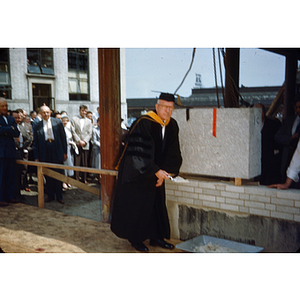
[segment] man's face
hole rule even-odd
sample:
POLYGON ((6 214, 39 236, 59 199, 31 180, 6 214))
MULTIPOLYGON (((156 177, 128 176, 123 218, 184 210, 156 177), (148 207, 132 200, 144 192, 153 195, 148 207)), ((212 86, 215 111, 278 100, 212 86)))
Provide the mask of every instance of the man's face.
POLYGON ((157 114, 163 121, 168 120, 172 115, 172 113, 174 109, 174 103, 172 102, 167 101, 159 99, 157 104, 155 105, 157 114))
POLYGON ((42 119, 45 119, 43 120, 48 121, 49 118, 51 114, 51 112, 49 108, 50 107, 43 106, 42 108, 41 106, 41 111, 42 119))
POLYGON ((25 110, 23 110, 23 120, 25 121, 27 115, 27 111, 25 110))
POLYGON ((20 113, 13 113, 12 117, 13 116, 14 117, 17 124, 21 124, 22 122, 22 118, 20 113))
POLYGON ((24 114, 20 112, 19 113, 20 117, 23 122, 24 119, 24 114))
POLYGON ((0 99, 0 114, 6 116, 7 116, 8 110, 8 106, 6 100, 2 99, 0 99))
POLYGON ((295 110, 298 116, 300 116, 300 101, 298 101, 294 107, 295 110))
POLYGON ((86 117, 91 120, 92 123, 93 121, 93 117, 91 113, 87 113, 89 114, 86 114, 86 117))
POLYGON ((82 107, 79 111, 81 117, 85 117, 87 113, 87 109, 83 108, 82 107))
POLYGON ((35 119, 37 115, 36 112, 34 112, 31 114, 31 118, 34 120, 35 119))

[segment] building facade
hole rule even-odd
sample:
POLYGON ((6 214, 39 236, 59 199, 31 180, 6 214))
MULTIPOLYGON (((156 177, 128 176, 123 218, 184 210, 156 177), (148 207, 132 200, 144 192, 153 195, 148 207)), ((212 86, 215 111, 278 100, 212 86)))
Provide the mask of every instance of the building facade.
MULTIPOLYGON (((10 110, 21 108, 29 112, 38 108, 44 103, 49 106, 52 110, 60 111, 64 110, 71 116, 77 115, 81 104, 86 105, 91 112, 96 113, 99 102, 98 54, 98 48, 0 48, 0 97, 6 97, 10 110)), ((125 52, 122 48, 120 52, 121 70, 121 118, 127 119, 126 91, 125 84, 125 52)))
MULTIPOLYGON (((218 98, 219 98, 220 107, 224 106, 223 102, 223 98, 222 89, 218 87, 218 96, 215 88, 192 88, 192 94, 188 97, 181 97, 181 103, 186 106, 198 108, 205 108, 218 107, 218 98)), ((257 87, 242 87, 238 90, 246 103, 251 106, 257 103, 261 103, 265 105, 267 110, 269 108, 276 96, 281 86, 257 87)), ((140 115, 142 111, 153 109, 158 98, 127 98, 128 110, 128 118, 136 118, 140 115)))

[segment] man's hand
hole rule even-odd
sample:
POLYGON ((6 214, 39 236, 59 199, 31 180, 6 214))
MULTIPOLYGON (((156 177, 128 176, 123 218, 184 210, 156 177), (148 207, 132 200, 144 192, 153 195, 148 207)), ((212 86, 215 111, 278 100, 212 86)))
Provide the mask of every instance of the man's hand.
POLYGON ((291 178, 287 177, 286 182, 282 184, 274 184, 267 186, 270 188, 284 189, 288 189, 293 181, 291 178))
POLYGON ((81 140, 79 142, 79 146, 83 147, 86 146, 86 142, 81 140))
POLYGON ((169 174, 165 171, 160 169, 159 171, 155 173, 155 174, 158 179, 156 185, 156 187, 158 187, 162 185, 164 181, 164 180, 169 178, 169 174))
POLYGON ((64 161, 68 160, 67 159, 67 154, 64 154, 64 161))

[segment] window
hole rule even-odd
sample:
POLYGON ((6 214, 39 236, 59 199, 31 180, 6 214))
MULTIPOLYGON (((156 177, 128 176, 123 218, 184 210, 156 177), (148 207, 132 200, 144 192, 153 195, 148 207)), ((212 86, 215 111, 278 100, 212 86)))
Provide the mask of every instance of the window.
POLYGON ((11 85, 9 69, 9 49, 7 48, 0 48, 0 97, 2 97, 6 99, 11 99, 11 85))
POLYGON ((54 75, 53 66, 53 49, 49 48, 29 48, 28 47, 27 52, 28 73, 38 74, 53 75, 54 75))
POLYGON ((68 48, 68 71, 69 93, 69 100, 74 100, 89 101, 89 85, 88 54, 88 48, 68 48))

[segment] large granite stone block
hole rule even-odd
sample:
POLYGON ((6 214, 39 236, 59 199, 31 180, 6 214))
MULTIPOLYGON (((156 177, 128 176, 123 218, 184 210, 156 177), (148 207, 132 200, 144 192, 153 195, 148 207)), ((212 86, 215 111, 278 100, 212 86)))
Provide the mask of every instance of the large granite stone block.
POLYGON ((223 177, 250 179, 261 173, 261 108, 224 108, 216 109, 216 114, 214 119, 213 108, 201 108, 199 109, 189 109, 190 118, 187 122, 186 117, 186 109, 176 109, 173 113, 173 117, 178 123, 180 129, 179 136, 183 159, 183 163, 180 171, 184 173, 223 177), (213 130, 213 122, 215 118, 215 130, 213 130))

